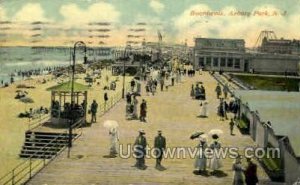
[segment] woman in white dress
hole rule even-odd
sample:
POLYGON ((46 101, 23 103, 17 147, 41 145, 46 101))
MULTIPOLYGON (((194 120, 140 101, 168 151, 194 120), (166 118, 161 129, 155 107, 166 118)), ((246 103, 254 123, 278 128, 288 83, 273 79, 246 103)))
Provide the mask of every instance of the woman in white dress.
POLYGON ((206 100, 204 103, 200 104, 201 108, 200 113, 200 117, 205 117, 203 118, 208 117, 208 103, 206 100))
POLYGON ((116 156, 114 155, 118 154, 117 145, 118 145, 119 137, 117 128, 112 128, 109 130, 110 142, 110 156, 116 156))
POLYGON ((132 117, 134 119, 138 118, 137 112, 138 100, 137 101, 136 97, 135 95, 132 102, 133 106, 133 110, 132 117))
POLYGON ((168 87, 171 86, 171 79, 169 75, 166 76, 165 85, 167 91, 168 89, 168 87))
POLYGON ((199 170, 199 173, 206 171, 207 161, 207 159, 205 155, 205 151, 207 148, 208 147, 207 142, 205 137, 201 137, 200 135, 200 142, 198 146, 196 147, 199 149, 199 153, 195 161, 195 168, 199 170))
POLYGON ((209 161, 209 165, 208 165, 211 170, 214 171, 211 173, 215 173, 216 169, 217 170, 224 166, 223 165, 220 157, 222 157, 217 154, 219 154, 219 150, 221 150, 221 145, 218 141, 217 139, 219 138, 218 135, 214 134, 213 136, 212 134, 212 138, 215 140, 211 143, 210 148, 211 149, 213 153, 209 161))

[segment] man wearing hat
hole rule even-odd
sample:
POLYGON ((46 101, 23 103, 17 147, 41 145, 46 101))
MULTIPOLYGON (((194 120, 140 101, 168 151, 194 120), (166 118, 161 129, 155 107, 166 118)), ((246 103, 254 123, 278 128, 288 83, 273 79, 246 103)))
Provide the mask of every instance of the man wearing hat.
POLYGON ((91 123, 96 122, 96 112, 97 114, 98 105, 96 101, 97 100, 93 100, 93 103, 91 105, 91 111, 90 109, 91 115, 91 123))
POLYGON ((163 155, 164 151, 166 147, 166 140, 164 136, 162 136, 162 131, 160 130, 158 130, 158 136, 155 137, 154 145, 156 158, 156 168, 159 168, 163 166, 161 166, 161 162, 163 155))
POLYGON ((145 137, 145 133, 143 129, 140 129, 139 131, 139 135, 136 139, 134 145, 134 153, 136 158, 136 162, 135 167, 139 168, 140 169, 146 169, 145 160, 146 150, 147 142, 145 137))
POLYGON ((147 108, 147 104, 145 100, 143 99, 141 104, 140 107, 140 121, 145 122, 146 122, 147 108))
POLYGON ((258 183, 257 170, 257 166, 256 164, 252 162, 251 158, 247 158, 247 162, 248 164, 244 172, 245 176, 245 181, 247 185, 256 185, 258 183))
POLYGON ((219 99, 221 95, 222 92, 221 89, 219 82, 216 87, 215 91, 217 95, 217 99, 219 99))

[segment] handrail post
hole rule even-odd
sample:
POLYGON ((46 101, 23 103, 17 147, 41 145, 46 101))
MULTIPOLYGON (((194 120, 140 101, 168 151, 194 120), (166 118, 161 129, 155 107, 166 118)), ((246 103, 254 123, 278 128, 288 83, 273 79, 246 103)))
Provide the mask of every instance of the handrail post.
POLYGON ((15 169, 13 169, 12 172, 12 185, 14 185, 15 184, 14 179, 15 178, 14 173, 15 169))
POLYGON ((111 100, 110 110, 112 108, 113 104, 113 97, 111 100))
POLYGON ((44 152, 43 162, 43 166, 45 166, 46 162, 45 153, 47 152, 44 152))
POLYGON ((29 166, 29 179, 31 179, 32 175, 32 158, 30 156, 30 160, 29 163, 30 161, 29 166))
POLYGON ((55 155, 57 156, 59 150, 58 149, 58 138, 56 138, 56 141, 55 146, 56 144, 55 149, 55 155))

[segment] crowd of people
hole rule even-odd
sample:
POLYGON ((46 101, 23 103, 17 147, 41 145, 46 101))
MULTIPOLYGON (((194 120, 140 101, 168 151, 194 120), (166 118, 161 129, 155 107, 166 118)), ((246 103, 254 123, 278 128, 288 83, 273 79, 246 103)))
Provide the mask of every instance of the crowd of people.
MULTIPOLYGON (((160 92, 168 91, 174 85, 183 81, 184 76, 192 77, 196 74, 194 70, 181 70, 169 71, 161 69, 149 69, 149 73, 144 76, 145 95, 148 96, 150 95, 154 96, 159 93, 157 89, 160 89, 160 92)), ((133 78, 130 82, 130 87, 126 95, 126 107, 125 114, 127 119, 132 120, 139 120, 142 122, 147 122, 147 103, 146 98, 138 97, 142 96, 141 89, 143 83, 140 78, 133 78)), ((196 147, 200 149, 200 152, 196 158, 194 166, 198 171, 199 174, 207 173, 207 169, 211 170, 210 174, 213 175, 219 173, 223 166, 222 159, 215 155, 208 159, 201 151, 203 151, 207 148, 214 150, 213 154, 216 154, 223 148, 219 139, 219 135, 215 134, 212 137, 212 141, 209 145, 206 138, 200 137, 198 146, 196 147)), ((234 122, 239 110, 239 105, 238 100, 228 98, 230 91, 227 83, 223 87, 219 84, 215 88, 216 96, 220 101, 217 112, 220 117, 223 121, 228 119, 228 113, 230 112, 234 114, 234 118, 231 118, 229 124, 230 130, 230 134, 233 135, 234 122)), ((241 167, 241 160, 237 157, 236 161, 233 163, 232 168, 234 175, 233 184, 237 185, 242 184, 257 184, 256 164, 253 163, 251 159, 247 159, 247 167, 241 167)), ((148 143, 145 135, 145 131, 141 129, 134 143, 134 149, 136 161, 134 167, 143 170, 147 168, 145 159, 147 154, 146 150, 148 143)), ((208 117, 208 102, 206 99, 206 90, 203 83, 199 82, 191 87, 190 95, 193 99, 200 100, 200 104, 201 108, 200 113, 200 117, 208 117)), ((154 140, 154 147, 156 150, 155 154, 156 158, 156 163, 155 167, 159 170, 166 170, 161 164, 166 147, 166 138, 162 136, 162 132, 160 129, 154 140)), ((110 143, 110 155, 115 157, 118 154, 117 145, 119 141, 119 133, 117 128, 109 129, 110 143)), ((94 110, 97 111, 98 105, 93 101, 94 110)), ((91 121, 96 122, 95 113, 91 121)))
POLYGON ((81 104, 80 104, 73 102, 66 102, 61 106, 59 101, 56 100, 55 102, 53 99, 51 106, 51 116, 54 118, 72 119, 76 120, 84 116, 84 111, 86 107, 86 104, 84 100, 81 104))

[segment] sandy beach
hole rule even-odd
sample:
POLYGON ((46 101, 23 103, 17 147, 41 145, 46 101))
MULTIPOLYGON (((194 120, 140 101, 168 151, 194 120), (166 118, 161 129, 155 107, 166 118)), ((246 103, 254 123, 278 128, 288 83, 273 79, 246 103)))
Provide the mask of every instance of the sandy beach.
MULTIPOLYGON (((50 107, 51 98, 50 100, 51 93, 45 89, 57 85, 60 80, 56 79, 51 75, 46 75, 44 76, 38 76, 28 80, 18 81, 6 88, 0 88, 0 127, 1 131, 0 138, 1 145, 0 160, 0 177, 7 173, 23 160, 18 156, 24 141, 24 134, 27 129, 30 122, 28 118, 18 118, 18 114, 30 108, 36 109, 42 106, 45 107, 50 107), (35 103, 28 104, 26 105, 15 98, 17 90, 23 90, 28 92, 27 96, 33 99, 35 103), (16 87, 20 84, 24 84, 28 86, 33 86, 36 88, 22 89, 16 87), (41 83, 42 79, 46 79, 46 83, 41 83)), ((107 91, 109 98, 113 96, 117 93, 120 93, 122 89, 122 77, 112 76, 110 71, 102 70, 102 78, 96 80, 101 84, 94 83, 88 92, 88 108, 94 98, 97 101, 99 105, 103 102, 103 94, 104 92, 103 87, 107 84, 106 79, 106 74, 109 78, 109 82, 110 82, 119 78, 117 82, 117 87, 115 91, 107 91)), ((75 81, 87 85, 84 81, 85 74, 75 75, 79 78, 75 81)), ((128 84, 131 78, 126 76, 126 85, 128 84)), ((90 121, 90 115, 87 115, 87 120, 90 121)), ((68 81, 68 76, 63 81, 68 81)), ((31 120, 31 123, 35 121, 38 120, 31 120)))

